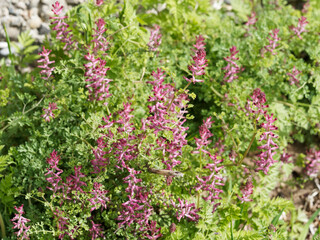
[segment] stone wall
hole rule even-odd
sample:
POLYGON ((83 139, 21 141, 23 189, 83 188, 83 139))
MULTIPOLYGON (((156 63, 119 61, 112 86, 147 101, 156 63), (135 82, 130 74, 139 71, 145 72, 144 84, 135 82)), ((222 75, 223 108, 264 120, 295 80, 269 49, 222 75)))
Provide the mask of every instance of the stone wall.
MULTIPOLYGON (((49 33, 50 29, 50 21, 49 17, 54 15, 51 10, 52 4, 57 0, 0 0, 0 56, 7 56, 9 53, 6 41, 5 40, 5 34, 3 26, 3 22, 6 26, 7 32, 9 37, 11 41, 15 42, 21 32, 28 30, 30 31, 31 35, 35 38, 37 43, 41 43, 45 39, 45 35, 49 33)), ((58 0, 64 7, 64 12, 72 7, 87 0, 58 0)))

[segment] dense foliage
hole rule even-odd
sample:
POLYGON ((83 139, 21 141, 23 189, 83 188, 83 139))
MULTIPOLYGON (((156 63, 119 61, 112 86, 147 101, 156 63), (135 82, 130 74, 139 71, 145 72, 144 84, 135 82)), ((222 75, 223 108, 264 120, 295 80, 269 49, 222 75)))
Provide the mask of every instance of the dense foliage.
POLYGON ((108 1, 98 0, 77 6, 66 14, 58 1, 52 5, 51 34, 37 54, 33 39, 25 32, 19 37, 20 45, 8 45, 17 49, 17 54, 9 54, 9 62, 1 61, 0 100, 0 226, 2 239, 143 239, 305 239, 309 227, 317 212, 305 226, 299 218, 301 214, 291 200, 269 195, 279 183, 288 180, 294 166, 303 167, 306 179, 317 176, 320 162, 320 152, 316 144, 319 138, 320 124, 319 26, 316 21, 320 11, 320 1, 309 0, 300 11, 283 1, 266 1, 232 0, 230 5, 219 5, 216 1, 172 0, 108 1), (294 142, 302 142, 309 150, 294 160, 285 148, 294 142), (31 72, 23 71, 28 64, 34 67, 31 72))

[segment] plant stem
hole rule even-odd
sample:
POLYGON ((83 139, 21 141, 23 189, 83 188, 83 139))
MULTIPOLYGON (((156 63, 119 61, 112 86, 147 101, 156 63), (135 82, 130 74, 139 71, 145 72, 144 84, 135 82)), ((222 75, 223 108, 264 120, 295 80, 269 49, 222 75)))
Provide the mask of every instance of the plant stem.
POLYGON ((210 88, 218 97, 223 98, 223 94, 222 96, 218 91, 213 88, 213 86, 210 86, 210 88))
POLYGON ((5 227, 3 219, 1 213, 0 214, 0 221, 1 235, 1 236, 3 240, 6 236, 5 227))
MULTIPOLYGON (((177 94, 175 93, 169 105, 167 112, 169 111, 173 103, 173 102, 177 96, 177 94)), ((182 91, 183 92, 188 88, 191 83, 192 82, 189 82, 182 91)))
MULTIPOLYGON (((202 153, 201 155, 202 151, 201 152, 202 148, 202 146, 199 150, 199 154, 200 158, 199 156, 200 162, 200 171, 202 168, 202 153)), ((200 202, 200 192, 198 192, 197 199, 197 208, 199 208, 200 202)))
POLYGON ((255 131, 253 135, 249 145, 241 160, 239 161, 238 166, 240 166, 247 155, 252 145, 254 140, 257 133, 257 131, 255 131))

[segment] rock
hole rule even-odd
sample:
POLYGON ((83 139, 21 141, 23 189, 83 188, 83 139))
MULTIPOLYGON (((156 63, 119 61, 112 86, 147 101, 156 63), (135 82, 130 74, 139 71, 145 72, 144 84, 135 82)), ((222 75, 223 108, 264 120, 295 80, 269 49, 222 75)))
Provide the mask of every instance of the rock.
POLYGON ((39 29, 39 33, 40 35, 44 35, 50 33, 50 28, 48 24, 46 23, 41 23, 41 25, 39 29))
POLYGON ((23 2, 19 2, 16 4, 17 8, 19 8, 25 10, 27 8, 25 3, 23 2))
POLYGON ((10 25, 10 26, 20 28, 18 27, 23 27, 21 26, 26 25, 25 21, 24 20, 21 16, 10 16, 10 21, 9 19, 10 25))
POLYGON ((8 48, 4 48, 0 50, 0 55, 3 56, 8 56, 9 54, 9 48, 7 47, 8 48))
POLYGON ((35 7, 33 9, 32 7, 29 11, 29 15, 30 17, 34 16, 38 16, 39 9, 35 7))
POLYGON ((54 14, 52 13, 51 8, 47 5, 42 5, 40 9, 40 16, 46 21, 50 20, 49 19, 49 17, 53 17, 54 14))
POLYGON ((36 15, 37 16, 33 16, 28 20, 28 24, 31 29, 36 29, 40 27, 42 22, 41 18, 40 17, 36 15))
POLYGON ((19 29, 14 27, 7 27, 7 32, 10 39, 11 40, 17 40, 20 33, 19 29))
POLYGON ((8 8, 10 16, 11 15, 16 16, 17 14, 14 8, 12 6, 8 8))
POLYGON ((9 15, 9 11, 7 7, 5 7, 1 8, 1 12, 0 10, 1 16, 0 14, 1 17, 8 16, 9 15))
POLYGON ((40 0, 30 0, 29 4, 29 8, 38 8, 38 6, 40 2, 40 0))
POLYGON ((0 42, 0 49, 8 47, 7 42, 0 42))
POLYGON ((81 0, 66 0, 67 4, 74 5, 80 4, 80 3, 84 1, 81 0))

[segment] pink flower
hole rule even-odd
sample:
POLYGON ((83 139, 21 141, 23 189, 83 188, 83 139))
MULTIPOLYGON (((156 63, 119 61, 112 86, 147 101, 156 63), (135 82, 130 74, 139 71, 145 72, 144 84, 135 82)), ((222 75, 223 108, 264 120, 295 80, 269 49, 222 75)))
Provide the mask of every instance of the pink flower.
POLYGON ((184 78, 186 81, 191 82, 195 84, 197 82, 201 82, 205 81, 203 80, 196 79, 196 76, 200 76, 205 74, 205 69, 208 65, 207 63, 205 47, 204 38, 200 35, 196 37, 196 44, 194 45, 192 45, 196 48, 191 50, 195 53, 194 57, 193 55, 192 58, 194 62, 193 64, 188 66, 188 68, 192 73, 192 78, 188 79, 190 78, 184 77, 184 78))
POLYGON ((305 26, 310 22, 306 21, 307 19, 307 18, 303 16, 299 19, 298 24, 298 26, 297 27, 293 27, 291 28, 297 36, 301 39, 302 39, 301 33, 302 34, 303 32, 307 32, 307 30, 305 28, 305 26))
POLYGON ((253 25, 257 22, 256 13, 252 12, 250 17, 248 17, 248 20, 246 24, 244 25, 248 26, 253 25))
MULTIPOLYGON (((201 137, 200 139, 196 138, 195 139, 197 147, 197 150, 201 149, 202 147, 207 146, 211 143, 211 142, 212 141, 207 139, 214 135, 210 132, 209 128, 211 128, 213 122, 215 121, 211 121, 211 117, 209 117, 205 122, 203 119, 203 125, 201 125, 199 129, 200 137, 201 137)), ((199 153, 199 151, 195 151, 192 153, 199 153)))
POLYGON ((15 233, 19 239, 29 239, 28 234, 28 230, 30 229, 30 225, 28 228, 25 224, 31 220, 28 219, 23 217, 22 215, 24 214, 23 207, 24 206, 23 204, 19 207, 14 206, 15 210, 19 213, 17 215, 16 213, 13 219, 11 219, 11 220, 14 226, 13 225, 13 229, 15 229, 19 230, 19 231, 15 233))
POLYGON ((97 6, 101 6, 104 2, 104 0, 96 0, 96 4, 97 6))
POLYGON ((320 151, 317 151, 317 150, 313 148, 309 150, 306 155, 305 170, 304 170, 307 175, 311 177, 315 177, 318 175, 320 163, 320 151))
POLYGON ((162 236, 161 232, 160 234, 161 228, 158 228, 157 230, 156 226, 157 222, 151 220, 148 226, 148 232, 150 232, 150 234, 148 233, 144 234, 145 237, 151 240, 153 240, 157 239, 162 236))
POLYGON ((297 70, 295 66, 294 66, 292 71, 290 74, 290 72, 286 74, 291 78, 289 79, 290 85, 296 84, 296 86, 299 86, 299 78, 298 80, 297 75, 298 75, 302 72, 298 70, 297 70))
POLYGON ((66 16, 59 16, 62 12, 63 7, 57 0, 54 5, 53 3, 52 5, 53 9, 52 10, 55 16, 54 17, 50 17, 50 19, 54 19, 54 21, 50 23, 53 25, 56 25, 51 29, 57 32, 56 39, 58 39, 62 40, 60 41, 65 43, 64 50, 70 50, 73 45, 76 45, 73 47, 77 47, 77 42, 71 40, 73 36, 74 35, 69 33, 72 31, 67 31, 67 29, 69 26, 68 24, 64 22, 64 18, 65 19, 68 17, 66 16))
POLYGON ((90 230, 89 230, 92 237, 91 239, 94 240, 99 238, 99 237, 103 238, 104 237, 102 227, 101 229, 101 224, 95 224, 91 219, 91 222, 92 226, 90 230))
POLYGON ((47 159, 47 162, 50 166, 50 168, 46 168, 47 172, 44 176, 51 175, 51 176, 45 179, 51 184, 51 187, 46 187, 49 189, 54 192, 53 196, 55 196, 55 193, 60 190, 61 189, 63 189, 62 181, 61 175, 63 172, 64 171, 57 167, 60 160, 60 156, 56 153, 58 152, 54 150, 53 151, 50 155, 50 158, 47 159))
POLYGON ((240 51, 237 51, 235 46, 234 46, 230 48, 230 54, 232 55, 224 58, 228 63, 226 67, 225 67, 221 69, 226 70, 223 80, 226 82, 231 82, 236 79, 238 78, 237 74, 245 69, 243 68, 242 68, 235 62, 240 59, 234 56, 240 51))
POLYGON ((289 160, 293 155, 286 153, 284 149, 283 152, 280 156, 280 161, 284 163, 290 163, 293 162, 289 160))
POLYGON ((269 115, 265 114, 266 123, 261 123, 261 127, 265 129, 265 133, 264 131, 260 136, 259 142, 264 142, 266 143, 262 145, 257 148, 260 149, 265 150, 258 154, 258 160, 256 160, 256 164, 257 166, 256 171, 262 170, 266 175, 270 169, 268 168, 276 162, 272 157, 276 154, 275 150, 278 149, 278 145, 272 140, 275 138, 279 138, 271 131, 279 129, 274 125, 271 125, 278 119, 274 118, 273 119, 273 114, 269 115))
MULTIPOLYGON (((106 67, 105 68, 106 62, 107 61, 100 59, 102 58, 95 58, 95 56, 89 53, 84 57, 84 58, 90 62, 84 65, 86 69, 85 76, 87 77, 86 81, 90 83, 89 84, 85 86, 89 89, 89 95, 90 93, 89 99, 92 101, 96 100, 97 101, 104 101, 112 95, 109 92, 109 84, 112 80, 105 77, 107 73, 107 71, 111 69, 106 67)), ((104 102, 104 106, 105 105, 109 104, 106 102, 104 102)))
MULTIPOLYGON (((266 46, 262 49, 268 52, 270 52, 273 54, 271 55, 276 55, 277 53, 273 51, 280 45, 277 42, 281 40, 278 36, 279 30, 280 29, 274 29, 270 34, 269 32, 270 37, 266 38, 269 40, 269 45, 266 46)), ((264 53, 262 53, 262 57, 264 57, 264 53)))
POLYGON ((90 204, 91 202, 92 208, 90 209, 91 213, 92 211, 101 207, 101 209, 105 209, 107 208, 106 203, 109 202, 109 198, 105 195, 109 192, 106 190, 101 190, 102 184, 94 182, 94 189, 90 192, 93 196, 93 197, 89 199, 90 204))
POLYGON ((50 118, 51 116, 54 120, 55 116, 52 111, 58 109, 57 106, 57 104, 55 103, 49 103, 49 104, 48 108, 43 108, 43 109, 45 113, 46 114, 41 115, 41 117, 42 117, 46 120, 44 121, 50 122, 51 119, 50 118))
POLYGON ((96 22, 97 28, 92 30, 96 31, 94 32, 96 33, 92 35, 93 39, 92 42, 94 43, 94 47, 93 50, 94 54, 97 54, 98 51, 104 52, 103 55, 106 55, 106 53, 105 53, 108 49, 109 42, 107 42, 106 38, 102 35, 106 32, 105 23, 104 19, 101 18, 96 22))
POLYGON ((162 38, 161 40, 162 36, 160 33, 160 26, 156 25, 155 25, 153 29, 150 30, 150 34, 149 43, 146 45, 148 45, 150 50, 152 51, 156 51, 160 44, 161 44, 162 38))
POLYGON ((267 111, 263 109, 270 107, 267 105, 263 105, 267 102, 266 101, 265 93, 263 92, 258 88, 256 88, 253 92, 252 96, 250 96, 250 99, 247 99, 247 103, 245 107, 245 108, 247 112, 247 116, 251 113, 255 115, 257 118, 257 122, 260 118, 259 114, 260 115, 264 115, 266 112, 267 111))
POLYGON ((198 214, 196 213, 201 210, 200 209, 196 209, 194 203, 190 204, 188 204, 187 200, 182 200, 179 198, 178 197, 179 204, 176 205, 172 200, 172 203, 173 207, 177 209, 176 216, 179 222, 180 222, 181 218, 187 217, 188 218, 192 221, 196 222, 200 218, 198 214))
POLYGON ((249 177, 245 185, 241 187, 242 197, 237 196, 239 197, 237 198, 242 202, 240 203, 246 202, 253 201, 253 200, 249 198, 253 193, 253 186, 252 179, 253 178, 249 177))
POLYGON ((47 80, 51 77, 52 73, 52 71, 56 68, 54 67, 49 67, 48 65, 53 63, 56 61, 50 61, 49 58, 49 54, 50 54, 52 50, 50 50, 48 51, 43 45, 43 50, 39 55, 43 57, 43 58, 37 61, 39 63, 43 63, 43 65, 39 65, 38 67, 44 69, 40 71, 40 74, 43 74, 46 75, 41 78, 47 80))

